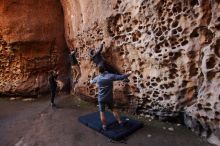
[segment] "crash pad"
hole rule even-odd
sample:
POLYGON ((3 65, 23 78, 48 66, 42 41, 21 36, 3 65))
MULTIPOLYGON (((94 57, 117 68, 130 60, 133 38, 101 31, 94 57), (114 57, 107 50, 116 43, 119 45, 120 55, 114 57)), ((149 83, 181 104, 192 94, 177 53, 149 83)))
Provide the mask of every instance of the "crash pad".
POLYGON ((79 122, 96 131, 113 140, 121 140, 125 138, 133 133, 142 127, 143 127, 143 123, 139 121, 129 118, 125 116, 121 117, 122 119, 125 123, 123 126, 118 124, 112 113, 108 112, 105 112, 105 115, 108 123, 107 130, 103 130, 102 128, 102 124, 99 116, 99 112, 93 112, 95 113, 90 113, 86 115, 79 117, 79 122))

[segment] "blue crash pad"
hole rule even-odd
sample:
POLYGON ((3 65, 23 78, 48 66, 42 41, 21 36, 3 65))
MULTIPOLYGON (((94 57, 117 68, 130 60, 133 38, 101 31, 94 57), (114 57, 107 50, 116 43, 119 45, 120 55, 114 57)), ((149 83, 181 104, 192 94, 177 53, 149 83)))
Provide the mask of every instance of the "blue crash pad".
POLYGON ((104 131, 102 129, 102 124, 100 120, 99 113, 100 112, 94 112, 96 113, 92 113, 79 117, 79 121, 83 124, 93 129, 110 138, 114 140, 120 140, 130 135, 142 127, 143 127, 143 123, 142 122, 127 118, 128 117, 122 117, 122 120, 126 122, 124 126, 119 125, 111 112, 105 112, 105 114, 108 124, 108 130, 104 131))

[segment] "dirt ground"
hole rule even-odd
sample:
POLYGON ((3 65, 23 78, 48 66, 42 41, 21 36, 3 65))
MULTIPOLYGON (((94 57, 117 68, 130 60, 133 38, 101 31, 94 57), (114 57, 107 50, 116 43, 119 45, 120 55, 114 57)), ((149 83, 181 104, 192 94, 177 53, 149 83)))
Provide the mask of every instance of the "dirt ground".
POLYGON ((47 97, 31 101, 23 101, 22 99, 14 100, 9 100, 9 98, 0 98, 0 146, 74 146, 111 146, 115 145, 120 146, 128 145, 129 146, 210 146, 209 144, 203 141, 191 131, 181 126, 178 126, 173 124, 160 122, 156 120, 147 120, 144 127, 130 136, 126 141, 127 144, 121 143, 113 143, 109 141, 109 139, 91 129, 86 127, 78 122, 78 117, 80 116, 97 110, 95 106, 78 100, 78 99, 68 96, 61 96, 56 99, 58 106, 57 108, 52 108, 49 103, 49 98, 47 97), (166 130, 170 127, 174 128, 174 131, 166 130))

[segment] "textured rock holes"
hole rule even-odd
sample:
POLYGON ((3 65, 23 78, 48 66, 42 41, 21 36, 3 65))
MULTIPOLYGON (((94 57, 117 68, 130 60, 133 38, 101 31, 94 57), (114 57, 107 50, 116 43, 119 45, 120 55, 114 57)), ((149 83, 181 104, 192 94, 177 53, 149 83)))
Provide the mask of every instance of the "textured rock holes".
MULTIPOLYGON (((148 42, 144 46, 134 48, 141 54, 148 54, 148 56, 152 58, 159 63, 159 69, 163 70, 163 68, 169 68, 166 73, 165 77, 160 77, 148 76, 147 78, 143 77, 142 72, 137 72, 137 70, 132 70, 137 73, 132 78, 132 80, 137 87, 135 91, 139 96, 140 102, 136 103, 140 106, 139 109, 153 108, 158 105, 163 109, 166 104, 163 106, 163 101, 172 99, 174 94, 166 91, 170 89, 171 90, 177 86, 175 80, 183 74, 186 74, 186 69, 181 69, 177 63, 175 62, 185 54, 178 50, 182 47, 186 47, 189 43, 189 38, 186 37, 188 33, 188 29, 183 27, 180 22, 182 17, 185 19, 191 19, 190 14, 192 10, 185 3, 179 2, 160 1, 156 6, 158 17, 157 23, 155 23, 155 19, 151 16, 143 15, 147 10, 150 6, 151 2, 147 1, 143 1, 138 8, 140 15, 133 17, 131 12, 127 11, 119 13, 113 16, 109 17, 108 22, 108 31, 110 35, 114 37, 119 43, 118 44, 126 47, 126 43, 136 44, 140 44, 144 42, 148 42), (150 51, 150 53, 147 51, 149 48, 154 50, 154 52, 150 51), (152 39, 147 41, 145 38, 146 36, 152 39), (156 90, 151 93, 147 90, 156 90), (166 10, 162 12, 162 8, 166 10), (144 99, 148 96, 147 100, 144 99)), ((198 65, 193 61, 188 63, 189 65, 188 70, 189 70, 188 74, 189 78, 193 77, 198 75, 198 65)), ((143 57, 139 57, 131 60, 131 64, 137 62, 141 70, 145 63, 143 57)), ((200 29, 196 29, 191 35, 193 37, 198 37, 199 33, 207 35, 206 30, 198 31, 200 29)), ((116 11, 124 7, 126 2, 118 1, 118 2, 115 8, 116 11)), ((194 60, 197 54, 193 51, 187 54, 187 58, 188 57, 194 60)), ((200 4, 197 0, 192 0, 188 3, 193 7, 200 4)), ((120 56, 130 54, 123 50, 125 49, 120 49, 120 56)), ((181 88, 188 88, 183 80, 181 88)), ((169 105, 170 111, 174 110, 171 102, 169 105)), ((198 24, 194 21, 192 24, 194 26, 198 24)), ((206 43, 210 42, 208 37, 206 43)), ((147 61, 150 58, 146 58, 147 61)))
MULTIPOLYGON (((114 42, 111 51, 113 58, 119 57, 121 64, 116 64, 117 67, 121 69, 121 73, 131 69, 134 72, 130 79, 129 88, 132 94, 133 105, 137 106, 138 111, 145 113, 152 110, 158 113, 162 112, 173 113, 177 112, 183 107, 191 111, 200 118, 211 119, 212 111, 216 112, 216 118, 219 112, 213 109, 214 103, 207 101, 206 96, 213 97, 217 95, 208 94, 208 89, 212 86, 211 82, 217 83, 219 76, 218 70, 220 66, 219 60, 220 56, 220 38, 213 39, 219 29, 220 19, 219 15, 215 20, 210 21, 210 12, 209 1, 203 1, 194 0, 184 1, 148 1, 137 1, 137 3, 133 4, 126 0, 118 0, 114 8, 115 12, 107 20, 107 32, 114 42), (194 106, 198 104, 198 109, 190 108, 194 106), (205 83, 205 79, 209 80, 209 83, 205 83), (216 23, 210 25, 208 23, 216 23), (211 44, 214 39, 214 44, 211 44)), ((98 35, 93 35, 97 33, 94 28, 93 31, 89 32, 90 36, 85 36, 92 42, 97 42, 98 35)), ((92 86, 87 90, 91 90, 90 95, 96 95, 96 89, 92 86)))

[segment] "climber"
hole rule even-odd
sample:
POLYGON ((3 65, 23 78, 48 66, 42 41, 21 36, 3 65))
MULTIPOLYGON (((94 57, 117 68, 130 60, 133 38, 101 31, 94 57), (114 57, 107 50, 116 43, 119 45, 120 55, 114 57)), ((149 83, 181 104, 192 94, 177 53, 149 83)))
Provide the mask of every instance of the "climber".
POLYGON ((54 102, 54 100, 56 93, 57 86, 57 82, 56 79, 57 81, 58 72, 57 72, 53 70, 52 72, 51 70, 49 77, 48 76, 48 81, 50 89, 51 95, 51 106, 54 107, 56 106, 54 102))
POLYGON ((101 54, 102 50, 103 50, 104 42, 100 45, 99 49, 98 47, 96 53, 94 49, 95 48, 91 48, 90 47, 89 52, 90 57, 92 60, 96 65, 98 67, 102 66, 103 67, 110 73, 116 74, 120 74, 117 70, 107 63, 103 58, 101 54))
MULTIPOLYGON (((71 51, 71 53, 69 55, 71 66, 71 71, 72 75, 71 80, 71 86, 72 86, 76 83, 77 83, 78 80, 81 74, 79 64, 76 58, 76 55, 77 49, 76 47, 75 51, 71 51)), ((73 92, 74 94, 74 91, 73 92)))
POLYGON ((126 122, 122 121, 118 112, 114 106, 113 95, 113 81, 127 79, 130 74, 131 73, 122 75, 113 74, 109 73, 103 66, 99 66, 99 69, 100 75, 97 76, 92 80, 89 82, 93 84, 96 83, 98 87, 98 100, 100 116, 101 121, 103 130, 107 130, 107 123, 106 118, 104 113, 105 111, 105 106, 109 106, 107 107, 112 111, 114 116, 118 122, 119 124, 123 126, 125 123, 126 122))

